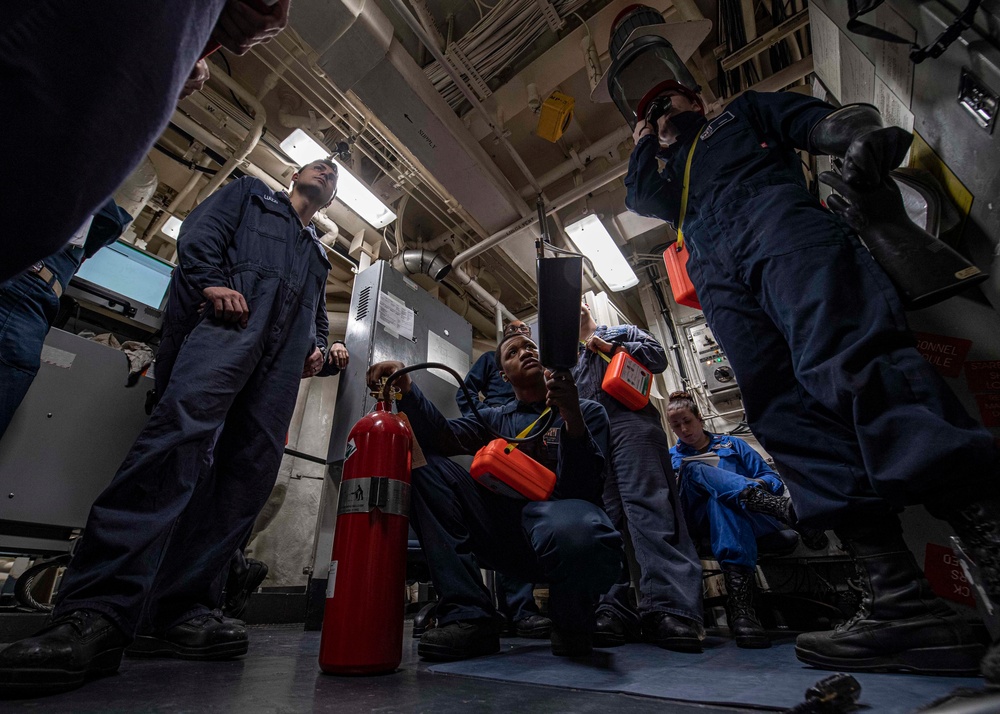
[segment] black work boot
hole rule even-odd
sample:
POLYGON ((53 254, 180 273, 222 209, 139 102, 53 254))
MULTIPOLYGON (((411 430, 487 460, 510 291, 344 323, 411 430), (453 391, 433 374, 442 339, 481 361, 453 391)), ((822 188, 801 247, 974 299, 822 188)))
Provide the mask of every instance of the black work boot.
POLYGON ((629 642, 637 642, 640 638, 638 632, 631 628, 617 615, 613 611, 603 610, 597 613, 593 641, 593 646, 599 648, 607 648, 621 646, 629 642))
POLYGON ((793 505, 789 497, 774 495, 763 488, 748 486, 739 494, 738 499, 741 505, 748 511, 770 516, 793 529, 799 534, 801 542, 808 548, 812 550, 825 550, 829 544, 829 539, 824 531, 807 528, 798 525, 793 505))
POLYGON ((250 597, 262 584, 268 573, 268 566, 261 561, 251 558, 240 559, 234 558, 231 562, 225 588, 225 602, 223 609, 226 616, 237 619, 243 619, 250 597))
POLYGON ((242 622, 224 617, 217 611, 192 618, 173 627, 158 635, 140 635, 127 650, 128 656, 152 658, 172 658, 188 660, 225 660, 245 655, 248 650, 248 633, 242 622))
POLYGON ((17 641, 0 651, 0 695, 13 696, 54 693, 73 689, 83 684, 86 679, 117 673, 128 638, 112 621, 94 610, 76 610, 59 617, 33 636, 17 641))
MULTIPOLYGON (((984 594, 991 603, 985 606, 987 610, 1000 608, 1000 501, 988 500, 946 514, 946 519, 955 530, 961 542, 963 553, 974 561, 973 581, 981 590, 979 597, 984 594)), ((990 684, 1000 684, 1000 634, 993 625, 993 643, 981 664, 981 673, 990 684)))
POLYGON ((553 624, 551 619, 539 614, 533 614, 515 621, 513 628, 514 634, 518 637, 533 639, 548 639, 552 630, 553 624))
POLYGON ((497 653, 500 649, 499 626, 495 619, 488 618, 447 623, 428 630, 422 635, 418 644, 418 655, 424 659, 434 661, 451 661, 460 660, 497 653))
POLYGON ((799 660, 819 668, 852 671, 897 671, 950 676, 973 676, 978 673, 980 659, 985 651, 980 631, 966 622, 932 592, 930 586, 903 540, 900 525, 895 516, 883 516, 877 526, 855 532, 838 531, 843 547, 853 558, 862 589, 862 601, 857 614, 834 630, 801 634, 796 640, 796 655, 799 660))
POLYGON ((642 630, 644 640, 665 649, 679 652, 692 653, 701 653, 703 650, 701 641, 704 633, 700 623, 664 612, 655 612, 645 615, 642 619, 642 630))
POLYGON ((728 624, 739 648, 763 649, 771 647, 771 642, 758 619, 753 606, 754 596, 756 590, 755 573, 732 569, 723 569, 728 598, 726 605, 728 624))

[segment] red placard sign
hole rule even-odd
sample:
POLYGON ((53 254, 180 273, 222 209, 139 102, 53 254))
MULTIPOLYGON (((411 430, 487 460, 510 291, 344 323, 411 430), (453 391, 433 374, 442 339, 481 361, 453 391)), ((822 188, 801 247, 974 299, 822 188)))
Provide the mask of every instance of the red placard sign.
POLYGON ((966 363, 965 368, 966 378, 971 392, 1000 392, 1000 361, 971 361, 966 363))
POLYGON ((926 543, 924 571, 934 593, 943 598, 975 608, 975 601, 972 587, 966 578, 959 561, 952 548, 932 543, 926 543))
POLYGON ((972 345, 972 341, 955 337, 939 335, 930 333, 916 332, 915 336, 917 341, 917 349, 931 365, 935 367, 942 376, 954 378, 960 376, 963 363, 972 345))
POLYGON ((982 418, 983 424, 988 427, 1000 427, 1000 393, 976 394, 975 396, 982 418))

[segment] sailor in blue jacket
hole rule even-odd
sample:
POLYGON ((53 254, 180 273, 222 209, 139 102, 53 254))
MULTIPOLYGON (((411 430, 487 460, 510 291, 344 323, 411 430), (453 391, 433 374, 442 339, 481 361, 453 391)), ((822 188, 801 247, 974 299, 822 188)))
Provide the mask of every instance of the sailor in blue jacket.
MULTIPOLYGON (((474 454, 495 438, 476 418, 446 419, 405 376, 395 382, 403 394, 398 407, 409 419, 428 464, 413 470, 411 523, 420 540, 439 599, 437 610, 438 626, 422 635, 417 652, 426 659, 454 660, 499 652, 499 631, 495 610, 479 573, 482 566, 527 581, 549 582, 553 654, 564 656, 582 655, 591 650, 595 599, 615 581, 622 567, 622 539, 599 504, 609 436, 608 415, 600 404, 579 398, 570 373, 544 371, 538 360, 537 346, 528 338, 517 333, 498 345, 498 362, 515 390, 516 399, 499 408, 481 408, 480 415, 498 433, 514 436, 529 426, 544 422, 546 405, 559 414, 541 438, 521 445, 518 449, 554 472, 558 479, 550 501, 529 501, 497 494, 476 483, 467 471, 445 457, 460 454, 474 454)), ((368 369, 369 385, 403 367, 399 362, 382 362, 368 369)))
POLYGON ((667 408, 668 422, 679 441, 670 451, 674 470, 678 475, 680 498, 689 525, 696 533, 709 535, 713 554, 723 572, 726 581, 728 625, 740 647, 767 648, 770 642, 753 609, 758 537, 783 530, 784 526, 774 517, 751 510, 746 503, 748 494, 759 489, 776 498, 784 491, 784 485, 778 476, 747 443, 734 436, 713 434, 706 431, 697 405, 686 392, 676 392, 670 395, 667 408))
MULTIPOLYGON (((901 159, 899 129, 870 123, 871 108, 850 106, 839 109, 798 93, 743 93, 708 121, 696 91, 677 82, 668 87, 640 106, 626 184, 629 209, 676 225, 691 252, 687 268, 710 326, 734 366, 751 429, 779 467, 791 491, 798 517, 817 527, 832 527, 865 573, 863 611, 837 631, 800 635, 796 655, 809 664, 828 668, 898 670, 932 673, 975 673, 983 650, 974 632, 933 594, 903 540, 895 510, 920 502, 953 525, 989 572, 1000 572, 1000 547, 982 534, 1000 529, 997 450, 991 435, 971 418, 932 367, 917 352, 896 290, 844 221, 821 206, 805 185, 798 150, 830 154, 835 144, 848 146, 844 178, 860 189, 879 184, 901 159)), ((990 575, 988 586, 1000 598, 1000 582, 990 575)), ((986 675, 1000 681, 1000 666, 986 675)))
MULTIPOLYGON (((534 583, 521 581, 499 573, 496 577, 497 595, 501 608, 514 634, 520 637, 543 639, 549 636, 552 621, 541 615, 534 598, 534 583)), ((502 407, 515 398, 513 388, 497 363, 495 351, 487 351, 479 358, 464 378, 465 389, 457 389, 456 402, 464 417, 473 417, 473 410, 466 392, 477 402, 477 406, 502 407), (480 393, 483 398, 478 400, 480 393)), ((531 337, 530 327, 520 320, 513 320, 505 326, 501 340, 518 333, 531 337)))
POLYGON ((639 613, 634 612, 628 600, 630 581, 627 571, 602 599, 598 609, 598 643, 603 646, 621 645, 639 635, 664 648, 686 652, 702 652, 701 564, 677 499, 675 477, 670 465, 669 445, 657 410, 651 403, 634 412, 603 391, 602 384, 610 356, 622 349, 654 373, 661 373, 667 365, 664 349, 652 336, 631 325, 611 327, 597 325, 586 305, 582 305, 580 321, 581 354, 573 371, 582 397, 599 401, 607 409, 611 423, 611 450, 608 476, 603 497, 604 506, 619 530, 627 523, 639 569, 639 613))
POLYGON ((178 241, 178 265, 171 279, 163 341, 156 367, 157 384, 165 386, 151 416, 109 487, 98 497, 90 513, 82 540, 64 577, 50 627, 0 652, 0 681, 6 686, 38 686, 40 669, 46 686, 64 687, 81 684, 85 678, 117 671, 124 648, 143 627, 132 649, 142 655, 218 660, 247 652, 247 631, 238 621, 224 620, 218 612, 223 568, 244 540, 273 487, 301 378, 322 370, 327 339, 325 288, 329 266, 324 249, 309 222, 316 211, 329 204, 336 190, 337 165, 322 159, 294 173, 292 193, 274 192, 258 179, 239 178, 205 200, 185 220, 178 241))

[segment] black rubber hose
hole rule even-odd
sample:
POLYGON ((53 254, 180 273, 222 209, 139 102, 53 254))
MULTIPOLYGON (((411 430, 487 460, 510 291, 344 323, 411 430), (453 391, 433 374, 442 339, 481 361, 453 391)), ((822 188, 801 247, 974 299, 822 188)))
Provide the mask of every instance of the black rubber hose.
POLYGON ((474 399, 464 382, 463 377, 449 366, 441 363, 427 362, 404 367, 390 375, 383 387, 380 399, 384 402, 390 402, 391 385, 398 378, 410 372, 427 369, 439 369, 447 372, 456 378, 467 399, 473 410, 475 417, 483 427, 496 438, 505 440, 510 443, 526 443, 534 440, 546 433, 553 423, 557 415, 557 410, 551 410, 541 427, 536 434, 521 438, 505 436, 497 432, 483 419, 478 410, 477 403, 478 399, 474 399))
POLYGON ((67 565, 71 559, 71 554, 63 554, 50 559, 37 563, 26 570, 16 579, 14 594, 18 603, 27 608, 38 611, 47 612, 52 610, 54 606, 36 601, 31 592, 35 579, 42 573, 51 568, 67 565))

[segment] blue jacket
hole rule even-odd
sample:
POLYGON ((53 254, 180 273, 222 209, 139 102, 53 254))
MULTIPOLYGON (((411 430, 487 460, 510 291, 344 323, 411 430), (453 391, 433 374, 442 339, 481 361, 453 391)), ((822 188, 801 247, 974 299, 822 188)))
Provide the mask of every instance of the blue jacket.
MULTIPOLYGON (((651 335, 632 325, 623 325, 612 327, 601 325, 595 331, 594 335, 612 344, 624 347, 631 356, 655 374, 660 374, 666 369, 667 361, 664 349, 651 335)), ((604 392, 601 386, 609 363, 600 355, 587 349, 581 343, 579 361, 572 371, 581 399, 592 399, 604 405, 610 413, 633 413, 612 397, 604 392)), ((660 413, 649 403, 641 412, 649 412, 658 422, 660 413)))
POLYGON ((239 291, 244 297, 251 311, 264 305, 271 311, 270 320, 279 332, 301 309, 309 309, 315 318, 308 341, 304 346, 303 362, 314 346, 326 351, 329 327, 325 296, 327 274, 331 266, 312 225, 303 227, 286 193, 273 191, 257 178, 243 177, 226 185, 193 210, 184 221, 178 240, 178 265, 172 277, 166 310, 165 331, 168 323, 186 332, 198 321, 204 287, 223 286, 239 291), (279 284, 281 295, 271 295, 279 284))
MULTIPOLYGON (((518 447, 526 454, 556 473, 558 481, 551 500, 570 499, 585 500, 600 506, 603 487, 603 469, 609 449, 609 420, 605 410, 599 403, 581 399, 580 406, 588 431, 581 439, 567 437, 562 418, 558 416, 544 436, 518 447)), ((399 408, 409 419, 416 437, 422 448, 444 456, 472 455, 496 438, 474 418, 446 419, 415 385, 399 400, 399 408)), ((527 404, 514 399, 499 408, 487 407, 479 409, 479 413, 492 429, 505 436, 515 436, 540 416, 545 404, 527 404)))
POLYGON ((691 165, 689 195, 683 233, 693 241, 726 243, 751 239, 762 231, 810 230, 812 210, 824 210, 807 190, 797 149, 813 150, 808 138, 813 127, 835 108, 819 100, 792 92, 762 93, 747 91, 728 105, 722 114, 707 122, 701 117, 683 130, 675 144, 661 151, 655 135, 641 138, 632 153, 625 182, 627 190, 626 204, 631 211, 675 224, 679 217, 684 169, 693 140, 700 136, 691 165))
MULTIPOLYGON (((495 358, 495 352, 490 351, 483 354, 476 362, 465 377, 464 382, 473 399, 478 399, 478 395, 482 393, 484 397, 482 403, 489 407, 497 407, 502 406, 514 398, 514 392, 512 386, 507 382, 503 380, 495 358)), ((463 416, 469 417, 473 415, 472 408, 462 389, 458 389, 456 395, 456 402, 463 416)), ((478 400, 476 406, 481 406, 478 400)))
MULTIPOLYGON (((773 493, 779 493, 784 486, 777 473, 771 469, 761 456, 743 440, 733 436, 708 433, 711 440, 707 450, 717 455, 720 460, 717 468, 740 475, 748 479, 760 479, 766 482, 773 493)), ((673 469, 683 481, 682 463, 684 458, 702 453, 682 442, 678 442, 670 451, 673 469)))

